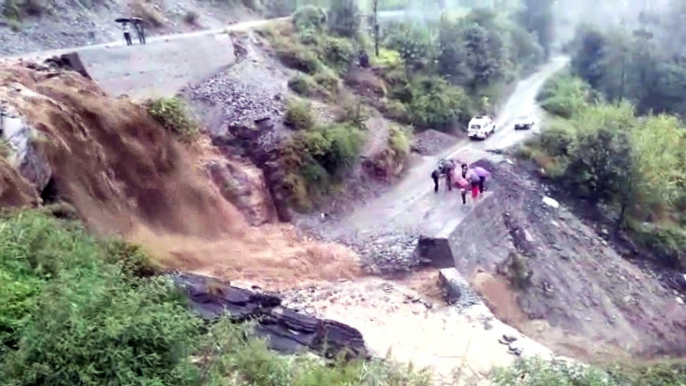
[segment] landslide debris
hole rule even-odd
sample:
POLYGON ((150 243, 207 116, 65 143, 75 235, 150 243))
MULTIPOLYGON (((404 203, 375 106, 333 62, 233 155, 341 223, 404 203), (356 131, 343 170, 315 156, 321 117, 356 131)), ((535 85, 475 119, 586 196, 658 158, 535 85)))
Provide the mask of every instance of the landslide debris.
MULTIPOLYGON (((310 241, 291 227, 279 224, 251 227, 243 214, 223 196, 207 170, 208 159, 216 160, 222 154, 210 146, 183 146, 148 114, 145 108, 125 98, 114 99, 105 94, 96 84, 76 73, 52 70, 32 64, 32 68, 17 66, 3 66, 0 71, 8 76, 0 78, 0 97, 13 119, 20 121, 26 130, 2 133, 9 144, 23 144, 24 148, 11 147, 8 159, 25 181, 14 185, 15 193, 7 193, 9 203, 29 203, 31 194, 25 191, 29 182, 42 199, 70 204, 91 229, 101 234, 120 234, 128 240, 139 243, 164 267, 208 274, 227 279, 248 279, 277 286, 304 280, 324 280, 355 277, 359 269, 355 253, 344 247, 310 241), (42 166, 41 171, 48 172, 46 180, 32 178, 31 170, 20 167, 28 163, 42 166)), ((8 171, 2 173, 3 178, 18 179, 8 171)))
POLYGON ((562 205, 546 197, 546 187, 528 176, 519 166, 503 162, 496 165, 484 162, 488 169, 493 171, 493 195, 474 210, 453 235, 460 252, 456 259, 457 268, 467 277, 472 277, 472 283, 500 319, 508 322, 554 350, 570 356, 595 358, 616 355, 618 348, 631 354, 652 357, 662 355, 683 355, 686 344, 686 309, 680 300, 684 295, 677 292, 650 271, 641 269, 624 258, 593 229, 586 225, 562 205))

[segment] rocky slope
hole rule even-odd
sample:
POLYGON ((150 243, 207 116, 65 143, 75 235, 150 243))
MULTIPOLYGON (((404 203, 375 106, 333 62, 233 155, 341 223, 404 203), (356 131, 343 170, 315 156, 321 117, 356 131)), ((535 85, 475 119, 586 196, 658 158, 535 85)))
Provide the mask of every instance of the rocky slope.
POLYGON ((283 15, 283 11, 272 5, 279 2, 266 2, 267 6, 248 8, 240 2, 228 2, 224 4, 199 0, 185 0, 170 2, 152 0, 87 0, 28 1, 19 0, 3 2, 0 21, 0 55, 16 55, 21 53, 102 43, 123 39, 121 27, 113 20, 120 17, 138 16, 146 20, 148 35, 157 35, 186 32, 203 29, 218 28, 240 21, 283 15), (14 3, 18 6, 10 7, 14 3))
POLYGON ((684 293, 677 292, 650 272, 642 269, 623 258, 621 250, 617 250, 604 238, 607 234, 586 225, 562 205, 546 197, 546 186, 529 177, 522 167, 505 163, 494 165, 484 163, 493 173, 493 194, 478 206, 451 237, 454 244, 458 269, 469 278, 499 318, 519 328, 553 348, 569 355, 609 359, 621 352, 650 357, 667 354, 684 355, 686 324, 686 308, 683 304, 684 293))

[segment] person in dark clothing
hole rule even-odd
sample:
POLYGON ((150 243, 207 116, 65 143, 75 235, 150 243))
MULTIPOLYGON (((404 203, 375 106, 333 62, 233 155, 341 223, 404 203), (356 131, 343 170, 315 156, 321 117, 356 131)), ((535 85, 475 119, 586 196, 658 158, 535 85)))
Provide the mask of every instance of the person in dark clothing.
POLYGON ((130 30, 129 24, 125 22, 123 23, 122 24, 123 34, 126 41, 127 45, 132 45, 130 30))
POLYGON ((360 50, 359 55, 358 53, 359 62, 359 66, 362 68, 368 68, 369 66, 369 57, 365 50, 360 50))
POLYGON ((146 44, 144 27, 141 20, 136 20, 134 23, 134 27, 135 27, 140 44, 146 44))
POLYGON ((446 175, 446 181, 448 186, 448 190, 452 192, 453 178, 453 171, 455 167, 455 164, 453 160, 442 160, 439 167, 441 171, 441 173, 446 175))
POLYGON ((439 170, 440 169, 436 169, 432 172, 431 176, 434 182, 434 190, 437 194, 439 187, 439 181, 441 173, 439 170))

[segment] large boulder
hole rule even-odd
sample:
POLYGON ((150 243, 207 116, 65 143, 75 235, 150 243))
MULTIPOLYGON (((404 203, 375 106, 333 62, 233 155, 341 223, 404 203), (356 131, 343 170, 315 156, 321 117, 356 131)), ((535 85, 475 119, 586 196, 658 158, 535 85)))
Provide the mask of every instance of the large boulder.
POLYGON ((202 318, 211 321, 226 315, 236 323, 256 321, 254 334, 267 340, 269 347, 276 351, 287 354, 301 353, 309 351, 331 358, 341 355, 349 359, 369 357, 363 337, 358 330, 350 326, 330 320, 321 320, 314 317, 302 314, 282 306, 280 297, 258 293, 245 289, 232 286, 227 282, 212 278, 193 274, 180 274, 173 277, 174 282, 185 291, 193 310, 202 318))
MULTIPOLYGON (((0 126, 2 130, 2 139, 7 142, 8 150, 7 159, 10 165, 19 171, 20 175, 32 184, 39 193, 48 185, 53 172, 49 164, 38 148, 39 144, 42 139, 42 134, 27 124, 25 118, 12 106, 4 103, 0 108, 2 115, 0 126)), ((0 97, 7 94, 16 93, 32 94, 33 92, 16 83, 10 87, 0 87, 0 97)))

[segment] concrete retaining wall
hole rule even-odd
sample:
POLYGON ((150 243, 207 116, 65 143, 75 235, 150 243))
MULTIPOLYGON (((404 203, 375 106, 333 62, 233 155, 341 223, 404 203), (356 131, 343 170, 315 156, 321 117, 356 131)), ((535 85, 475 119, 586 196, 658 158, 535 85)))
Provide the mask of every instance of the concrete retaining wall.
POLYGON ((507 243, 503 243, 503 239, 509 239, 509 233, 503 224, 502 213, 502 206, 497 202, 496 195, 491 191, 483 193, 484 195, 465 216, 460 216, 455 213, 455 219, 444 224, 441 229, 434 232, 427 232, 421 236, 417 246, 417 253, 421 259, 430 261, 431 265, 440 269, 455 267, 465 276, 469 276, 478 265, 486 269, 495 269, 492 262, 503 260, 499 258, 493 259, 494 255, 504 258, 508 253, 507 243))
POLYGON ((145 45, 105 47, 89 47, 75 52, 89 76, 107 92, 115 96, 126 95, 139 100, 150 98, 167 97, 173 96, 187 84, 201 81, 215 74, 236 61, 232 40, 227 33, 193 36, 185 38, 153 41, 145 45))

